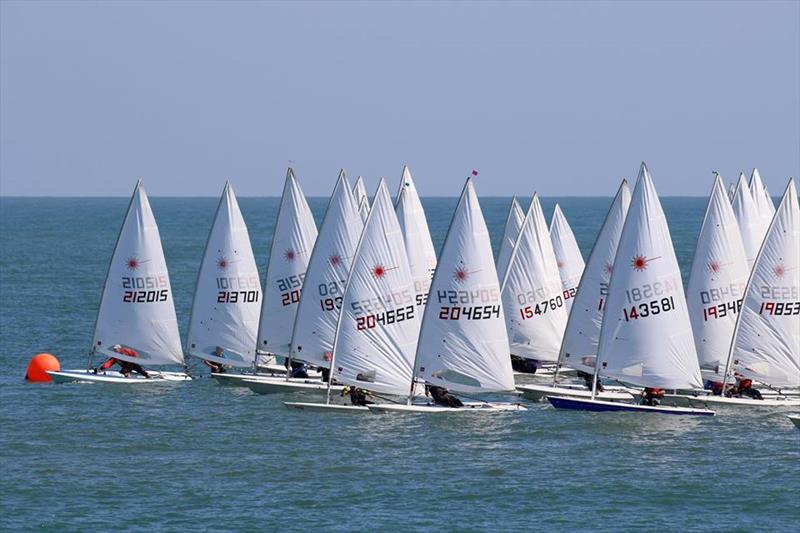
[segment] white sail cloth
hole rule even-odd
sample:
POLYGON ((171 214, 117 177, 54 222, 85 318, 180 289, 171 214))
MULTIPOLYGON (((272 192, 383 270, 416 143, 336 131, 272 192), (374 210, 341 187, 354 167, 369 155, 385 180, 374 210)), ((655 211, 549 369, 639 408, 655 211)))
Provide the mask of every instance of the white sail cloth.
POLYGON ((501 284, 505 277, 510 257, 520 232, 525 215, 520 206, 515 195, 512 200, 504 229, 504 232, 496 262, 496 268, 501 284))
POLYGON ((603 375, 641 386, 674 389, 700 387, 702 382, 679 269, 666 220, 658 197, 646 167, 643 162, 620 239, 609 286, 598 350, 599 372, 603 375))
POLYGON ((431 281, 436 268, 437 262, 436 252, 431 238, 425 214, 411 174, 406 165, 403 170, 397 197, 395 211, 403 234, 408 258, 414 282, 415 294, 415 302, 421 315, 428 297, 431 281))
POLYGON ((723 373, 727 360, 733 333, 750 271, 738 226, 721 178, 718 174, 715 179, 698 239, 686 293, 687 302, 700 366, 723 373))
POLYGON ((556 203, 550 227, 550 236, 562 284, 564 302, 567 315, 570 312, 585 265, 584 261, 572 230, 559 205, 556 203))
POLYGON ((363 228, 363 222, 352 194, 345 173, 341 171, 334 189, 308 266, 295 322, 291 351, 292 357, 326 368, 330 367, 334 337, 342 303, 342 296, 357 244, 363 228))
POLYGON ((415 304, 414 284, 406 252, 405 241, 384 182, 381 179, 357 249, 345 291, 333 349, 333 375, 337 382, 363 387, 375 392, 398 395, 409 394, 420 324, 419 312, 415 304))
POLYGON ((511 354, 541 361, 557 361, 567 320, 567 316, 561 280, 547 225, 542 210, 538 195, 535 194, 532 200, 510 258, 509 264, 502 288, 502 298, 508 332, 511 354))
POLYGON ((745 181, 744 174, 740 174, 733 200, 732 206, 742 238, 743 243, 748 262, 748 266, 752 267, 762 243, 764 235, 760 218, 757 207, 753 200, 752 195, 745 181))
POLYGON ((735 334, 730 357, 730 364, 733 370, 746 376, 774 386, 795 387, 800 386, 800 209, 794 182, 790 180, 755 264, 748 284, 735 334))
POLYGON ((630 203, 630 190, 625 179, 621 184, 606 216, 586 264, 566 327, 559 361, 566 366, 588 372, 594 371, 601 327, 603 319, 603 310, 620 237, 630 203))
POLYGON ((311 211, 291 168, 288 168, 287 174, 272 241, 265 280, 257 346, 258 352, 289 356, 292 334, 307 268, 317 236, 317 228, 311 211))
POLYGON ((92 344, 93 351, 124 360, 152 365, 167 364, 180 364, 184 362, 169 276, 163 252, 158 228, 142 183, 138 181, 129 204, 126 216, 121 228, 110 263, 96 321, 92 344), (139 355, 135 357, 113 351, 112 347, 117 344, 135 350, 139 355))
POLYGON ((227 181, 221 197, 205 249, 196 284, 187 340, 188 351, 191 355, 226 365, 244 367, 252 365, 254 361, 262 295, 260 281, 247 229, 231 185, 227 181))
POLYGON ((509 347, 499 287, 488 232, 472 182, 468 178, 453 216, 433 280, 422 323, 415 366, 415 375, 429 383, 462 392, 503 391, 514 390, 514 383, 509 354, 509 347))

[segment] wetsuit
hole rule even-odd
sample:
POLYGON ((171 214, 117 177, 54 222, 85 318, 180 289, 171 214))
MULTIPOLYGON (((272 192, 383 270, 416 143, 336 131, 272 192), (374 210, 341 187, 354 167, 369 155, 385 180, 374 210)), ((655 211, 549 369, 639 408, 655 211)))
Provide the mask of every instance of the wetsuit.
POLYGON ((512 369, 517 372, 524 373, 535 374, 538 368, 536 361, 512 355, 511 357, 512 369))
MULTIPOLYGON (((593 387, 594 377, 593 375, 583 371, 577 371, 577 376, 583 379, 586 387, 591 391, 593 387)), ((604 392, 604 388, 599 378, 598 378, 596 383, 597 391, 600 392, 604 392)))
POLYGON ((433 399, 435 404, 454 408, 463 407, 463 404, 460 399, 449 393, 446 388, 435 386, 430 386, 429 391, 433 399))
POLYGON ((642 401, 643 405, 654 406, 658 406, 660 403, 660 399, 664 398, 664 391, 659 388, 655 388, 645 387, 644 392, 644 397, 642 401))
MULTIPOLYGON (((147 378, 151 377, 140 365, 135 363, 118 359, 114 357, 111 357, 103 363, 99 368, 101 370, 107 370, 116 364, 120 364, 120 373, 126 377, 128 377, 131 372, 135 372, 147 378)), ((130 348, 120 348, 117 350, 120 354, 132 357, 138 357, 139 353, 130 348)))
POLYGON ((367 395, 365 391, 357 387, 351 387, 349 393, 350 399, 352 406, 365 406, 374 403, 367 400, 367 395))

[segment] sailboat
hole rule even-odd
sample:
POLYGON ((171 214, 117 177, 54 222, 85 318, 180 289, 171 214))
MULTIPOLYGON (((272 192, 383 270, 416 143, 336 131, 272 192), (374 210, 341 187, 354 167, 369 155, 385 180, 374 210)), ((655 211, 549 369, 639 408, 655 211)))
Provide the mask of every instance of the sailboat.
MULTIPOLYGON (((275 356, 288 357, 293 327, 308 263, 317 235, 317 230, 312 213, 292 169, 288 168, 269 256, 263 293, 256 349, 258 355, 271 363, 266 365, 264 360, 259 360, 257 369, 275 373, 285 374, 286 368, 282 365, 275 364, 275 356)), ((244 385, 242 379, 250 379, 255 375, 224 372, 211 375, 227 385, 244 385)))
POLYGON ((395 211, 403 234, 408 258, 414 282, 415 298, 418 313, 421 317, 427 300, 431 282, 437 263, 436 252, 431 237, 425 214, 412 177, 408 167, 404 165, 400 186, 398 190, 395 211))
POLYGON ((749 187, 758 215, 763 233, 765 236, 770 225, 775 212, 775 207, 764 185, 757 168, 754 168, 751 175, 749 187))
POLYGON ((762 226, 757 207, 753 200, 752 194, 746 183, 744 174, 740 173, 732 203, 732 206, 742 238, 748 263, 748 267, 752 268, 764 237, 762 226))
MULTIPOLYGON (((363 222, 356 205, 344 169, 339 175, 309 261, 295 318, 289 355, 293 360, 304 361, 320 368, 330 369, 336 326, 340 312, 345 285, 357 244, 363 228, 363 222)), ((286 377, 255 376, 243 382, 252 390, 259 393, 292 392, 297 391, 324 392, 328 386, 320 379, 290 379, 286 377)))
POLYGON ((749 278, 734 333, 726 365, 722 390, 725 391, 732 372, 746 379, 751 379, 778 392, 778 396, 757 400, 747 397, 706 396, 692 402, 715 405, 788 406, 800 406, 800 397, 789 398, 781 394, 781 389, 795 389, 800 387, 800 289, 800 210, 794 181, 790 179, 749 278))
POLYGON ((726 363, 732 337, 750 271, 743 243, 732 207, 726 195, 721 177, 717 174, 715 178, 697 243, 686 293, 690 319, 700 366, 713 380, 717 374, 721 379, 726 363))
POLYGON ((525 215, 518 202, 515 195, 512 200, 505 225, 504 232, 496 262, 496 269, 498 274, 498 278, 501 284, 505 276, 511 254, 520 232, 525 215))
POLYGON ((556 362, 567 320, 567 315, 560 276, 548 229, 538 194, 534 194, 513 249, 501 290, 511 355, 543 362, 556 362))
POLYGON ((182 372, 164 372, 148 371, 153 380, 134 373, 127 377, 117 371, 92 369, 93 358, 97 356, 149 366, 162 365, 184 365, 184 361, 169 276, 163 252, 158 228, 141 180, 138 180, 135 188, 111 258, 96 320, 87 370, 48 371, 54 382, 86 381, 91 382, 137 384, 190 380, 189 376, 182 372), (115 351, 116 347, 124 352, 115 351))
MULTIPOLYGON (((626 180, 622 180, 587 260, 568 320, 559 352, 556 372, 552 384, 518 384, 517 388, 526 398, 537 401, 544 400, 547 395, 573 396, 577 397, 590 398, 593 393, 582 384, 560 383, 558 379, 564 366, 587 373, 593 373, 595 364, 601 326, 603 318, 603 310, 618 244, 630 202, 630 190, 626 180)), ((632 395, 624 389, 607 387, 605 391, 596 393, 595 397, 602 400, 615 401, 631 401, 632 395)))
POLYGON ((366 221, 370 208, 369 200, 364 182, 362 177, 358 176, 352 192, 359 212, 361 215, 363 221, 366 221))
MULTIPOLYGON (((357 249, 342 300, 342 308, 337 325, 332 357, 329 386, 334 378, 339 383, 368 390, 373 393, 403 396, 409 392, 420 325, 419 313, 415 301, 414 282, 406 251, 405 241, 385 183, 381 179, 357 249)), ((330 386, 325 403, 285 402, 286 407, 304 410, 327 410, 357 412, 368 412, 367 406, 331 404, 330 386)))
POLYGON ((205 248, 196 283, 187 338, 187 353, 208 362, 226 367, 246 368, 255 365, 257 333, 262 296, 260 279, 253 253, 248 231, 230 182, 226 182, 214 219, 205 248))
POLYGON ((425 308, 416 353, 413 376, 408 385, 409 394, 406 404, 384 403, 368 405, 369 410, 380 412, 423 413, 462 412, 498 412, 508 410, 524 410, 523 405, 507 403, 467 402, 460 408, 411 402, 416 380, 428 385, 447 388, 464 394, 473 393, 508 392, 515 390, 500 290, 488 232, 471 179, 467 179, 448 231, 431 287, 429 301, 425 308))
MULTIPOLYGON (((680 274, 665 216, 646 166, 643 162, 620 238, 605 304, 594 373, 638 386, 655 388, 682 389, 703 386, 680 274)), ((649 412, 676 415, 715 415, 711 410, 634 404, 548 395, 549 403, 558 408, 598 411, 626 411, 649 412)))
POLYGON ((584 261, 572 230, 559 205, 556 203, 550 227, 550 237, 562 284, 564 302, 567 314, 570 312, 585 265, 584 261))

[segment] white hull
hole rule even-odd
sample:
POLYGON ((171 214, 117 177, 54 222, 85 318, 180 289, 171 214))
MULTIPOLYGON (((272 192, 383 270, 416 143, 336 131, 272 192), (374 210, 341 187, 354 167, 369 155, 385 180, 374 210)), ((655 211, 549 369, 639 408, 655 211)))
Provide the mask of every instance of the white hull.
POLYGON ((385 413, 462 413, 496 413, 506 411, 523 411, 528 410, 520 404, 504 403, 466 402, 462 407, 456 408, 430 404, 414 404, 410 405, 402 404, 372 404, 367 407, 371 412, 385 413))
MULTIPOLYGON (((524 398, 535 401, 544 401, 548 395, 554 395, 588 399, 591 398, 591 391, 583 387, 579 388, 575 388, 564 386, 557 386, 557 387, 545 385, 526 384, 524 385, 517 385, 517 390, 521 393, 524 398)), ((633 395, 628 392, 622 391, 605 391, 597 394, 595 398, 606 401, 630 401, 634 399, 633 395)))
MULTIPOLYGON (((259 364, 257 367, 257 371, 264 374, 268 375, 285 376, 287 371, 286 367, 281 364, 259 364)), ((307 373, 310 379, 321 378, 321 372, 317 370, 307 369, 307 373)))
MULTIPOLYGON (((211 373, 210 376, 216 380, 219 384, 227 386, 246 387, 245 380, 273 379, 286 380, 285 373, 281 374, 274 373, 266 374, 239 374, 229 373, 211 373)), ((311 380, 311 378, 307 379, 303 378, 298 381, 304 382, 311 380)), ((289 380, 297 380, 299 379, 291 378, 289 380)))
POLYGON ((189 375, 179 372, 171 372, 147 371, 152 377, 149 379, 135 373, 131 373, 130 377, 126 377, 115 371, 100 371, 96 374, 85 370, 64 370, 62 371, 47 371, 55 383, 84 382, 122 384, 139 384, 170 383, 188 381, 192 379, 189 375))
MULTIPOLYGON (((319 380, 291 378, 288 381, 284 378, 274 377, 260 377, 252 376, 248 379, 243 379, 243 384, 249 388, 254 392, 261 394, 289 393, 298 392, 325 393, 328 388, 328 384, 319 380)), ((344 387, 340 385, 332 385, 331 388, 332 393, 339 393, 344 387)))
MULTIPOLYGON (((723 406, 729 406, 753 408, 786 408, 790 407, 795 408, 800 406, 800 398, 774 397, 771 398, 767 397, 761 400, 757 400, 746 397, 731 397, 731 398, 720 396, 709 395, 705 396, 685 396, 688 405, 692 407, 703 407, 708 406, 712 407, 723 406)), ((671 395, 670 399, 675 398, 671 395)))
POLYGON ((799 430, 800 428, 800 413, 793 413, 793 414, 786 415, 794 424, 799 430))
POLYGON ((302 402, 284 402, 284 404, 287 408, 306 411, 319 412, 332 412, 355 413, 362 413, 369 412, 369 409, 365 406, 359 406, 335 404, 314 403, 302 402))

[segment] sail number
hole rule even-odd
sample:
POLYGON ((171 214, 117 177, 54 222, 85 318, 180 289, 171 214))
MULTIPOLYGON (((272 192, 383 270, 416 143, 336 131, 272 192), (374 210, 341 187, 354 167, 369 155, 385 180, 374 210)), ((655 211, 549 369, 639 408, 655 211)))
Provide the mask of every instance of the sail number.
POLYGON ((762 302, 760 307, 759 314, 763 314, 783 316, 800 315, 800 301, 796 302, 774 302, 771 301, 767 302, 762 302))
POLYGON ((500 305, 485 305, 483 306, 474 306, 468 307, 454 306, 456 307, 443 306, 440 308, 439 319, 446 320, 478 320, 496 318, 500 318, 500 305))
POLYGON ((560 296, 556 296, 556 297, 536 304, 532 306, 530 305, 524 307, 519 310, 522 320, 531 319, 538 315, 546 314, 550 310, 555 310, 564 306, 564 299, 560 296))
POLYGON ((664 281, 657 281, 651 284, 646 284, 626 290, 626 296, 629 303, 637 302, 654 297, 660 296, 674 292, 678 290, 678 284, 672 280, 668 279, 664 281))
POLYGON ((332 298, 324 298, 320 300, 320 306, 323 311, 331 311, 336 310, 341 308, 342 300, 342 296, 332 298))
POLYGON ((248 291, 218 291, 217 303, 251 303, 258 302, 259 298, 259 291, 255 290, 248 291))
POLYGON ((703 309, 704 317, 704 321, 711 319, 723 318, 727 316, 740 313, 743 301, 742 298, 734 301, 711 306, 703 309))
POLYGON ((382 313, 362 316, 357 317, 356 328, 360 331, 375 328, 378 324, 383 325, 388 325, 414 318, 414 308, 413 304, 405 307, 389 310, 382 313))
POLYGON ((279 291, 282 292, 292 289, 301 288, 305 277, 305 273, 300 273, 302 274, 288 276, 288 277, 279 279, 276 281, 279 291))
POLYGON ((797 286, 761 286, 760 289, 761 298, 768 299, 794 299, 798 298, 798 293, 799 291, 797 286))
POLYGON ((145 303, 164 302, 168 300, 169 296, 169 283, 166 274, 157 276, 129 277, 122 277, 122 289, 132 289, 124 291, 122 301, 125 303, 145 303), (146 289, 144 290, 132 290, 134 289, 146 289))
POLYGON ((714 302, 722 302, 726 297, 739 298, 743 297, 745 286, 744 282, 739 284, 732 284, 716 288, 712 288, 707 291, 700 291, 700 296, 702 304, 708 304, 714 302))
POLYGON ((675 309, 674 301, 672 296, 660 299, 635 305, 629 308, 624 306, 623 310, 625 321, 635 320, 641 318, 658 315, 662 312, 668 312, 675 309))
POLYGON ((465 290, 437 290, 437 297, 438 303, 447 303, 451 304, 464 303, 494 303, 500 301, 499 291, 494 288, 485 288, 487 289, 465 290))
POLYGON ((358 314, 374 312, 391 309, 395 306, 404 306, 416 301, 410 290, 403 290, 401 291, 388 293, 375 298, 371 298, 362 300, 352 300, 351 307, 354 313, 358 314))

